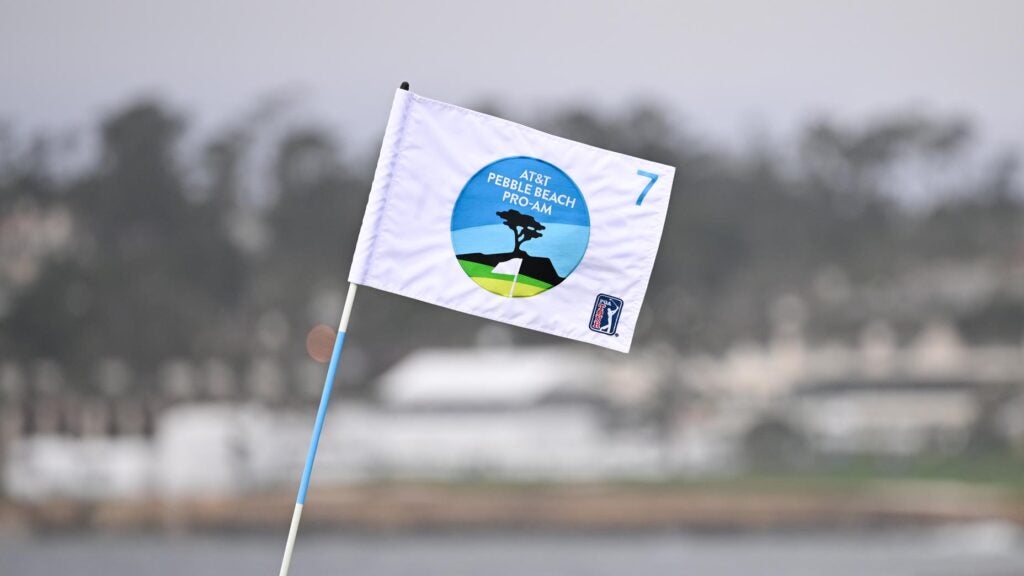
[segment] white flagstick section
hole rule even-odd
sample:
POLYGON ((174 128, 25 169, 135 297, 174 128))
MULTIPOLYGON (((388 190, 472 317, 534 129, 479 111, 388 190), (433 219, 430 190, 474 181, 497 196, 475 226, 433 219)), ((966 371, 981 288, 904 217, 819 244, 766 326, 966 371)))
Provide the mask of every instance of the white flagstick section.
POLYGON ((324 385, 304 468, 289 531, 279 576, 287 576, 289 570, 295 542, 320 437, 324 424, 325 417, 343 346, 349 320, 357 288, 356 284, 350 282, 337 335, 324 385))

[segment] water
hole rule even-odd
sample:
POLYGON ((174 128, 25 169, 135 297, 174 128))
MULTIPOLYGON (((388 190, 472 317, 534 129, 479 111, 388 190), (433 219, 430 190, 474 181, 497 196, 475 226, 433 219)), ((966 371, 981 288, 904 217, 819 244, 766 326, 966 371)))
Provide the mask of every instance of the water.
MULTIPOLYGON (((546 228, 541 237, 530 240, 522 245, 523 250, 536 257, 545 257, 550 259, 558 274, 564 278, 575 269, 587 248, 590 234, 588 227, 567 224, 545 223, 546 228)), ((497 254, 511 252, 514 248, 514 235, 507 226, 500 224, 461 229, 452 232, 453 247, 455 254, 472 253, 497 254)))
MULTIPOLYGON (((744 576, 759 575, 810 576, 1015 576, 1024 574, 1024 549, 1015 533, 996 525, 973 528, 915 532, 887 530, 870 533, 703 535, 675 534, 614 535, 512 534, 468 534, 370 536, 346 534, 300 534, 292 575, 422 576, 427 575, 462 576, 744 576)), ((0 576, 174 576, 277 575, 284 535, 232 536, 138 537, 123 536, 15 538, 0 539, 0 576)))

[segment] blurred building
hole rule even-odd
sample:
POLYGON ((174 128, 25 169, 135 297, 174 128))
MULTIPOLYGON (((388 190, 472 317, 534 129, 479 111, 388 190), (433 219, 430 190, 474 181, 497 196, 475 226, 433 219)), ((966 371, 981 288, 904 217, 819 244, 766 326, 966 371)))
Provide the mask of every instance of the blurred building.
MULTIPOLYGON (((425 349, 412 354, 379 376, 376 399, 336 401, 331 408, 318 457, 317 482, 338 483, 400 479, 542 481, 644 479, 728 473, 748 465, 802 465, 814 459, 872 454, 904 458, 922 454, 954 455, 993 444, 1010 450, 1024 445, 1024 355, 1019 345, 969 346, 947 324, 932 322, 902 345, 883 323, 869 324, 857 346, 829 343, 806 345, 798 330, 781 330, 768 344, 740 344, 720 355, 677 355, 669 350, 626 357, 576 347, 425 349)), ((8 494, 19 499, 213 496, 288 487, 296 482, 305 454, 316 395, 290 381, 318 379, 321 369, 285 369, 273 359, 260 359, 240 378, 229 366, 213 360, 198 367, 182 360, 167 365, 158 397, 127 399, 112 389, 107 397, 78 399, 60 392, 60 373, 54 366, 3 367, 4 486, 8 494)), ((129 377, 112 362, 101 371, 113 383, 129 377)))

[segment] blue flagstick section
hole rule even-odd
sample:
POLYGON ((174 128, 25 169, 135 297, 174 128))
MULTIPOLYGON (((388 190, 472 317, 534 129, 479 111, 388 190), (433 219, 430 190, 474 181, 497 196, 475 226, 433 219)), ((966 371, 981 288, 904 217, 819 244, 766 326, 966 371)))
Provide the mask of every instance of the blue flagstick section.
POLYGON ((323 426, 340 359, 357 288, 356 284, 350 282, 324 386, 304 469, 287 539, 279 576, 287 576, 289 571, 295 543, 319 441, 323 426))
POLYGON ((323 389, 302 476, 296 504, 304 505, 320 437, 324 424, 327 409, 332 391, 338 365, 340 360, 345 338, 345 332, 338 332, 323 389))

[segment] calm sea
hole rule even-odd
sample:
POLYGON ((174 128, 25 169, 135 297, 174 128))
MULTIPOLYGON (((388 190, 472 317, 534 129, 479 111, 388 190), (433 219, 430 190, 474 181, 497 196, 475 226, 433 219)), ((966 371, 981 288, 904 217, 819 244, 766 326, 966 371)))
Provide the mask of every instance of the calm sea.
MULTIPOLYGON (((865 533, 702 535, 680 534, 610 535, 516 534, 465 534, 372 536, 317 534, 300 534, 292 575, 418 576, 429 575, 460 576, 732 576, 773 575, 796 576, 1015 576, 1024 574, 1024 550, 1018 530, 1000 525, 981 525, 973 527, 923 531, 884 531, 865 533)), ((280 537, 266 535, 157 537, 101 536, 4 537, 0 541, 0 576, 208 576, 277 574, 284 537, 280 537)))

